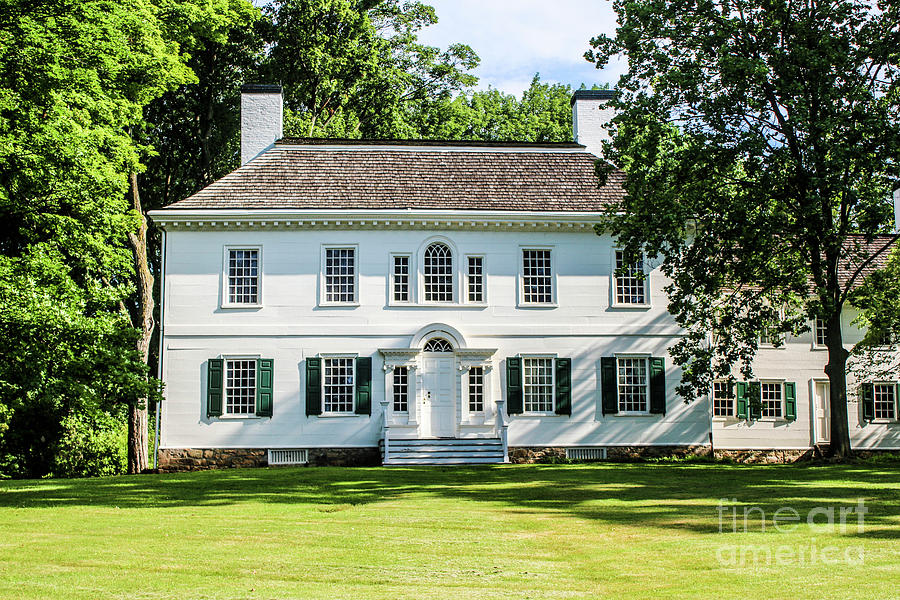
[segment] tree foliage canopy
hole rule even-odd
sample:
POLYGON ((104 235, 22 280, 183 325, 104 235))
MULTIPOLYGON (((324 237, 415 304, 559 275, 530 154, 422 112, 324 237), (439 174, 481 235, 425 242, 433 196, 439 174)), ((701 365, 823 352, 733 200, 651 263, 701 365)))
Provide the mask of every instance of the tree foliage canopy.
MULTIPOLYGON (((843 394, 845 360, 838 316, 873 254, 888 251, 887 243, 875 248, 870 242, 891 230, 891 192, 900 178, 900 69, 900 5, 884 2, 878 11, 863 1, 791 2, 769 0, 616 1, 619 23, 615 37, 598 36, 587 56, 603 67, 613 55, 625 54, 629 69, 619 82, 615 140, 609 149, 608 160, 626 170, 628 195, 620 212, 610 215, 608 224, 631 253, 646 252, 671 279, 669 308, 688 333, 672 352, 684 370, 682 395, 691 398, 708 390, 713 377, 732 377, 736 364, 748 378, 760 333, 796 334, 808 329, 810 319, 823 318, 828 325, 832 394, 843 394)), ((846 434, 846 411, 842 427, 834 435, 846 434)))

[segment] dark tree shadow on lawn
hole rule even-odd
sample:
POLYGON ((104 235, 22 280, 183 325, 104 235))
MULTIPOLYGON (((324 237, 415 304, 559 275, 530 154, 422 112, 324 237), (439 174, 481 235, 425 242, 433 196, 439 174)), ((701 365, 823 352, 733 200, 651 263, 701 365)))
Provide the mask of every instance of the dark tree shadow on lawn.
POLYGON ((111 506, 122 508, 216 506, 252 501, 271 503, 322 505, 324 512, 346 505, 360 505, 397 499, 414 494, 496 505, 501 510, 527 514, 555 514, 624 525, 640 522, 642 527, 683 528, 703 533, 718 532, 720 498, 738 505, 739 515, 745 506, 760 507, 768 516, 785 505, 805 516, 815 507, 856 508, 857 498, 863 498, 869 511, 862 537, 900 539, 900 471, 882 466, 833 465, 820 467, 801 465, 755 466, 667 464, 602 464, 565 466, 549 465, 524 466, 347 468, 291 468, 239 469, 168 475, 127 476, 95 479, 0 482, 0 507, 111 506))

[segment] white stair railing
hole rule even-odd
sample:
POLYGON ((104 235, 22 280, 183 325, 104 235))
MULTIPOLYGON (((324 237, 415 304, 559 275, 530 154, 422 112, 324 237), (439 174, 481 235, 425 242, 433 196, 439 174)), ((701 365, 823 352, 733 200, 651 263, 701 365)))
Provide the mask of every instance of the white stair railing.
POLYGON ((382 409, 383 420, 382 425, 383 449, 384 455, 383 460, 383 464, 390 464, 390 426, 391 416, 389 412, 389 402, 387 398, 380 401, 382 409))
POLYGON ((495 402, 496 406, 496 425, 497 435, 500 439, 502 443, 503 453, 503 463, 509 463, 508 438, 508 419, 506 418, 505 401, 501 399, 495 402))

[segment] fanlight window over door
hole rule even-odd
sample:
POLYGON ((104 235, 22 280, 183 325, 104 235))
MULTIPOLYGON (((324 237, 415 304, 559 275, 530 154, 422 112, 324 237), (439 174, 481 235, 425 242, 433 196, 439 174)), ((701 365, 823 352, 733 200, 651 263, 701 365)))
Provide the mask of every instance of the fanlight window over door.
POLYGON ((431 244, 426 248, 424 256, 424 290, 426 302, 453 302, 454 298, 453 289, 453 262, 452 251, 445 243, 436 242, 431 244))
POLYGON ((453 352, 453 349, 450 343, 446 340, 442 338, 431 338, 425 345, 423 349, 424 352, 453 352))

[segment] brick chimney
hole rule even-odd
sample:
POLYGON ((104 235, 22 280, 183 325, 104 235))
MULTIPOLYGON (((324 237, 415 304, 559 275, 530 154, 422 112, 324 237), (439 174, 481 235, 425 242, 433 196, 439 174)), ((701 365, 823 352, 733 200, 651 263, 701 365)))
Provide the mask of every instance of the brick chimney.
POLYGON ((247 84, 242 86, 241 91, 241 166, 273 147, 275 141, 283 137, 283 110, 282 87, 278 85, 247 84))
POLYGON ((611 139, 607 124, 615 115, 615 111, 607 105, 614 95, 614 90, 576 90, 571 98, 574 141, 587 147, 588 151, 598 156, 602 156, 602 142, 611 139))

